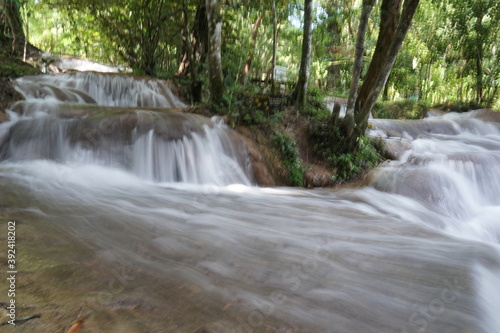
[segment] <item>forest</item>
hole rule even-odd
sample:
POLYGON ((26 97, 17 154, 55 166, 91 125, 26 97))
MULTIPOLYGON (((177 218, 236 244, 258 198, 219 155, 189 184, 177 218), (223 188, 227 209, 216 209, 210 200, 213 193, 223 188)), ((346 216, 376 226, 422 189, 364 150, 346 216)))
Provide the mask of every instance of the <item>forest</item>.
MULTIPOLYGON (((142 1, 91 1, 57 0, 21 1, 13 0, 20 9, 23 27, 30 42, 41 50, 58 55, 74 55, 109 64, 124 64, 133 69, 134 73, 193 81, 200 80, 202 93, 206 90, 208 32, 205 12, 207 8, 205 2, 184 0, 142 1), (189 68, 189 58, 197 65, 189 68)), ((416 99, 435 104, 453 101, 472 102, 492 107, 498 98, 499 71, 500 11, 498 2, 490 0, 466 1, 446 1, 425 0, 420 2, 411 27, 383 92, 385 100, 416 99)), ((289 83, 297 81, 302 50, 304 1, 214 1, 221 26, 221 61, 225 87, 224 98, 229 99, 232 93, 249 80, 269 80, 272 73, 274 33, 276 36, 276 65, 285 71, 279 76, 289 83)), ((356 38, 362 7, 361 1, 351 0, 317 1, 312 2, 312 43, 309 80, 311 89, 316 89, 327 95, 347 97, 351 80, 356 38)), ((369 20, 365 40, 365 70, 374 51, 380 28, 387 20, 375 4, 375 9, 369 20)), ((201 98, 195 93, 191 98, 196 102, 201 98)))
MULTIPOLYGON (((173 80, 183 90, 184 98, 192 104, 208 106, 214 113, 228 116, 233 124, 255 125, 285 122, 283 113, 259 110, 254 103, 255 96, 266 94, 279 97, 280 107, 290 105, 296 114, 314 120, 314 149, 334 165, 345 163, 352 166, 350 154, 359 151, 365 129, 369 126, 367 117, 414 119, 422 118, 430 107, 458 111, 482 108, 499 108, 500 60, 499 41, 500 3, 492 0, 463 1, 411 0, 305 0, 268 0, 262 1, 200 0, 115 0, 111 1, 39 0, 31 1, 3 0, 0 14, 3 48, 17 50, 19 56, 33 65, 44 68, 50 65, 50 55, 79 57, 111 65, 116 65, 135 74, 173 80), (344 99, 347 103, 347 115, 341 122, 338 118, 339 109, 324 111, 323 102, 324 97, 344 99), (26 49, 27 44, 44 52, 33 57, 26 49)), ((294 143, 287 139, 281 153, 293 156, 294 143)))

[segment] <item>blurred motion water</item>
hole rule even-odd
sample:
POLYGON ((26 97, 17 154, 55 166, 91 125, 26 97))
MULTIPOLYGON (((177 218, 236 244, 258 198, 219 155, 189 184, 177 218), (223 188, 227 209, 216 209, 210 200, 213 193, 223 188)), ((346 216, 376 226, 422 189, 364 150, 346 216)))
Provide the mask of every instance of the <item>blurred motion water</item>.
MULTIPOLYGON (((406 140, 412 144, 399 161, 393 161, 374 171, 368 187, 337 190, 324 189, 260 188, 251 186, 251 169, 236 136, 217 121, 189 115, 174 115, 156 110, 119 112, 108 117, 119 123, 108 133, 96 135, 90 145, 82 130, 99 127, 101 120, 90 115, 63 118, 46 110, 42 98, 40 109, 33 112, 33 99, 27 101, 31 111, 19 116, 11 112, 11 121, 0 125, 0 185, 3 214, 12 220, 19 219, 42 235, 50 228, 51 244, 45 244, 41 235, 24 242, 49 248, 72 238, 99 267, 127 269, 127 279, 119 291, 109 292, 109 284, 98 288, 111 294, 105 301, 89 291, 68 302, 68 308, 103 310, 115 304, 136 304, 142 321, 139 328, 122 318, 124 332, 283 332, 498 332, 500 307, 500 193, 500 124, 484 120, 480 112, 453 114, 417 121, 373 120, 372 135, 395 140, 406 140)), ((99 272, 74 270, 79 274, 68 273, 63 282, 75 290, 99 280, 99 272)), ((94 315, 87 321, 93 332, 117 330, 108 319, 94 315)), ((57 263, 78 262, 84 255, 48 252, 57 263)), ((49 333, 55 324, 43 321, 26 323, 49 333)))

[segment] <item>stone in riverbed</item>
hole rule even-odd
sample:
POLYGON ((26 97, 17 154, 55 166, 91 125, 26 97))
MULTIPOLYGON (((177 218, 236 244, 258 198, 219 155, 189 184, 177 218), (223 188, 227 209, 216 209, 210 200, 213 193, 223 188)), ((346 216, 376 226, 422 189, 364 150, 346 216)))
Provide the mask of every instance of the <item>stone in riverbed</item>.
POLYGON ((383 155, 385 158, 393 160, 399 160, 406 151, 412 149, 411 141, 401 138, 387 138, 382 140, 384 146, 383 155))

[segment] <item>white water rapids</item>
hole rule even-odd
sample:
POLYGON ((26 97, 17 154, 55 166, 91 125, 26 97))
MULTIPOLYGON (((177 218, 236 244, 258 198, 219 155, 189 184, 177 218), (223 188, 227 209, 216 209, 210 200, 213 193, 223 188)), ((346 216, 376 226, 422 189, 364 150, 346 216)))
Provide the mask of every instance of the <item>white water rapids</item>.
MULTIPOLYGON (((85 254, 52 254, 53 260, 70 265, 58 288, 68 288, 78 281, 75 292, 85 296, 68 300, 67 308, 94 309, 86 325, 94 324, 92 332, 398 332, 473 332, 500 333, 500 167, 500 125, 486 120, 480 112, 447 115, 413 122, 373 120, 372 134, 403 142, 411 147, 399 161, 390 162, 373 173, 369 187, 338 190, 251 187, 251 171, 234 136, 224 125, 193 115, 167 116, 154 110, 118 112, 118 126, 106 127, 90 141, 78 132, 101 125, 101 108, 94 114, 85 107, 56 103, 52 87, 43 94, 33 93, 19 108, 24 115, 11 114, 11 121, 0 125, 0 182, 2 214, 10 220, 18 219, 37 230, 36 236, 25 235, 20 247, 42 241, 52 229, 46 248, 61 246, 68 237, 85 249, 85 254), (81 273, 75 264, 88 257, 91 262, 105 262, 104 269, 125 268, 128 276, 96 287, 91 281, 100 281, 98 272, 81 273), (118 303, 123 311, 139 312, 141 318, 121 317, 120 327, 113 317, 98 316, 118 303), (94 295, 96 290, 109 293, 105 300, 94 295), (108 287, 119 280, 124 288, 108 287), (133 310, 122 308, 133 303, 133 310)), ((78 88, 65 81, 59 94, 78 96, 70 102, 84 103, 88 95, 99 104, 100 96, 78 88)), ((51 323, 31 321, 25 325, 49 333, 51 323)), ((58 79, 50 78, 50 86, 58 79)))

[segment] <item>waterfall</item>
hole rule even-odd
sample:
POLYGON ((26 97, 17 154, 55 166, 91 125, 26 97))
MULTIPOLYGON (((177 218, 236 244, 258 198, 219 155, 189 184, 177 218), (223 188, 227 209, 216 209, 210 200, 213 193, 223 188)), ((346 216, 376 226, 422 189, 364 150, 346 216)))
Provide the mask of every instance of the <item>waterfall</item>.
POLYGON ((127 75, 108 74, 92 72, 78 72, 55 75, 44 75, 20 78, 15 81, 17 90, 27 99, 47 99, 54 98, 62 102, 97 104, 103 106, 146 107, 159 108, 180 108, 188 106, 172 93, 173 86, 170 82, 146 78, 142 79, 127 75))
POLYGON ((449 114, 445 116, 413 121, 385 120, 372 120, 372 135, 392 139, 402 138, 411 141, 411 149, 399 160, 388 164, 375 173, 372 186, 382 191, 400 194, 416 200, 436 212, 451 219, 446 228, 449 232, 462 236, 500 244, 500 223, 498 219, 500 200, 498 193, 500 186, 500 169, 491 166, 500 165, 500 122, 483 122, 484 112, 475 111, 467 114, 449 114))
POLYGON ((27 98, 12 107, 20 117, 10 113, 14 119, 4 126, 3 134, 0 138, 0 160, 13 161, 45 159, 73 165, 92 164, 117 167, 133 172, 143 178, 158 182, 182 182, 186 183, 224 185, 235 183, 251 185, 251 166, 245 148, 240 140, 222 121, 191 114, 176 112, 164 108, 177 108, 187 106, 173 94, 167 82, 149 79, 137 79, 131 76, 94 73, 78 73, 53 76, 49 75, 21 78, 16 81, 17 89, 27 98))
POLYGON ((443 115, 417 121, 373 120, 370 133, 398 149, 398 157, 373 170, 366 187, 312 190, 248 186, 251 172, 246 152, 237 135, 218 120, 161 108, 174 107, 159 87, 167 86, 162 82, 92 73, 21 79, 16 82, 26 98, 9 110, 10 122, 0 124, 0 220, 17 221, 19 298, 15 302, 21 318, 39 312, 43 316, 23 323, 25 332, 64 332, 74 316, 85 314, 85 330, 96 332, 221 332, 444 333, 499 333, 500 211, 500 128, 497 113, 485 111, 443 115))

